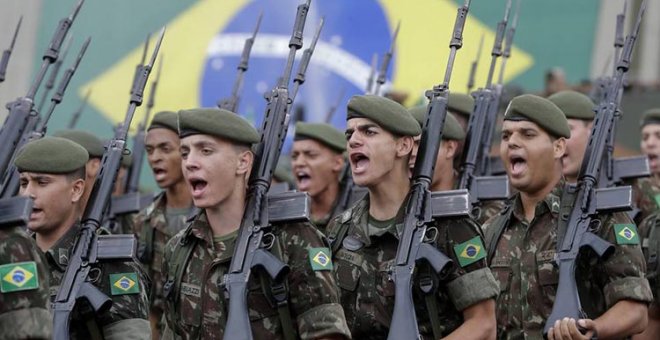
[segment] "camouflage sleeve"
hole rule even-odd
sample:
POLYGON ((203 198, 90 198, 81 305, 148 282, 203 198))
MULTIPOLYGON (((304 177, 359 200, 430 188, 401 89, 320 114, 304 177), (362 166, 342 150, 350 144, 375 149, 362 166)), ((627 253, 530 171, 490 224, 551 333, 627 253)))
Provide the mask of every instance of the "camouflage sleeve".
POLYGON ((281 239, 285 259, 291 270, 288 276, 289 293, 292 316, 297 319, 299 336, 302 339, 313 339, 331 335, 342 335, 350 339, 350 332, 348 328, 343 310, 339 302, 339 291, 335 281, 332 269, 331 253, 320 232, 310 224, 295 224, 281 228, 281 239))
MULTIPOLYGON (((179 244, 181 238, 187 229, 185 229, 179 232, 167 242, 164 248, 163 260, 161 264, 161 278, 166 281, 169 274, 169 264, 171 263, 174 250, 177 244, 179 244)), ((160 332, 162 336, 161 339, 174 339, 173 327, 172 323, 175 321, 171 319, 172 316, 168 309, 172 308, 171 304, 166 299, 163 306, 163 313, 160 324, 161 326, 160 332)), ((165 299, 165 292, 163 292, 163 298, 165 299)))
POLYGON ((611 307, 620 300, 633 300, 643 302, 649 302, 653 299, 649 284, 645 277, 646 265, 640 245, 637 228, 630 218, 625 213, 616 213, 602 220, 605 220, 599 235, 616 247, 614 253, 605 260, 602 266, 596 266, 600 269, 599 282, 603 288, 607 308, 611 307))
POLYGON ((112 326, 115 324, 121 322, 135 328, 132 330, 137 334, 150 334, 150 326, 148 320, 148 295, 150 283, 141 266, 134 262, 102 263, 102 269, 96 282, 97 287, 111 298, 113 303, 110 310, 98 316, 99 324, 103 329, 104 333, 110 331, 117 333, 112 326))
POLYGON ((125 319, 103 327, 103 335, 106 340, 148 339, 152 338, 149 320, 139 319, 125 319))
POLYGON ((52 335, 52 316, 49 310, 49 273, 44 259, 33 240, 20 228, 0 228, 0 339, 49 339, 52 335))
POLYGON ((499 292, 499 288, 493 275, 487 265, 487 252, 484 246, 483 236, 476 222, 460 219, 443 220, 435 226, 438 228, 438 245, 441 251, 453 261, 453 269, 446 279, 449 295, 456 309, 460 311, 479 302, 496 297, 499 292))

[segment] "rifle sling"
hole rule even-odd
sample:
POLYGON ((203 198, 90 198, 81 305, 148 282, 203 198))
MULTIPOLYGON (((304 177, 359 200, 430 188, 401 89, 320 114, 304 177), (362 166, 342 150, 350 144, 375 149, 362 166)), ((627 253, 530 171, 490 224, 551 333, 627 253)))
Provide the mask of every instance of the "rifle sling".
POLYGON ((570 217, 571 212, 577 196, 577 188, 573 185, 566 183, 563 189, 561 198, 560 199, 560 209, 557 230, 557 253, 559 253, 562 244, 568 228, 568 224, 570 217))

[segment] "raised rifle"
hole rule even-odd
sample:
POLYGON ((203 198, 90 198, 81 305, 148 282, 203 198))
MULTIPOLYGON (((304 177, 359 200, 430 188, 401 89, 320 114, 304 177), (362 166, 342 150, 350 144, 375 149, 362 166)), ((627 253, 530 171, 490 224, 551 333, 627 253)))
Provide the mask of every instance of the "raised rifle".
POLYGON ((229 299, 228 315, 224 333, 224 339, 239 340, 248 340, 253 338, 247 304, 248 282, 253 271, 258 267, 262 267, 275 282, 283 282, 290 268, 266 249, 263 241, 272 237, 268 203, 268 192, 275 167, 279 158, 288 127, 288 110, 291 103, 287 86, 290 80, 296 51, 303 47, 303 31, 311 0, 298 6, 295 22, 289 45, 289 52, 285 69, 276 86, 266 98, 268 101, 261 130, 261 138, 256 148, 255 160, 248 183, 246 204, 230 266, 220 285, 226 292, 229 299))
POLYGON ((599 181, 604 170, 603 166, 608 150, 608 136, 619 115, 620 91, 623 86, 624 77, 629 69, 633 51, 646 7, 646 0, 641 4, 633 31, 627 37, 620 57, 617 63, 617 70, 608 89, 605 100, 598 105, 593 125, 578 178, 577 187, 568 186, 564 189, 575 196, 575 201, 567 221, 565 233, 557 238, 557 253, 555 257, 559 272, 559 280, 552 312, 546 321, 544 329, 545 336, 555 322, 564 318, 572 318, 576 320, 587 317, 582 308, 575 275, 579 253, 585 247, 591 248, 599 258, 605 259, 615 251, 613 246, 592 232, 599 225, 598 214, 616 211, 629 210, 631 206, 631 187, 600 188, 599 181))
POLYGON ((395 44, 397 39, 400 27, 401 22, 398 22, 392 38, 389 50, 384 54, 379 70, 376 80, 375 87, 372 93, 376 95, 380 95, 380 89, 382 85, 386 83, 387 72, 393 56, 395 44))
MULTIPOLYGON (((78 13, 84 1, 85 0, 79 0, 72 12, 68 17, 61 19, 48 47, 44 53, 41 66, 26 95, 15 100, 7 105, 9 113, 0 132, 0 143, 3 147, 0 150, 0 174, 5 177, 12 158, 30 120, 35 127, 38 114, 34 109, 34 97, 50 66, 57 60, 62 43, 78 13)), ((31 132, 33 127, 26 130, 31 132)))
POLYGON ((435 162, 441 141, 444 122, 447 114, 447 101, 449 90, 449 85, 456 52, 462 47, 463 31, 469 8, 470 0, 466 0, 463 6, 459 7, 449 46, 450 51, 443 83, 435 86, 425 93, 430 101, 427 107, 427 116, 423 127, 419 151, 414 168, 411 188, 405 203, 403 231, 398 246, 392 275, 395 285, 395 301, 392 319, 388 336, 388 340, 415 339, 421 339, 419 331, 413 296, 413 281, 418 261, 426 261, 435 273, 443 275, 451 263, 451 259, 441 252, 431 244, 425 242, 427 226, 434 218, 430 186, 434 173, 435 162))
MULTIPOLYGON (((51 103, 43 118, 36 123, 36 128, 32 131, 26 131, 22 137, 17 147, 17 150, 30 141, 39 139, 45 136, 47 124, 55 108, 63 99, 66 90, 82 59, 91 41, 91 37, 86 39, 75 61, 66 71, 51 99, 51 103)), ((0 195, 1 198, 8 198, 17 194, 20 182, 19 178, 19 174, 14 164, 9 167, 7 176, 5 178, 0 195)))
POLYGON ((97 231, 108 208, 116 177, 119 170, 122 156, 124 152, 128 130, 136 108, 142 104, 144 88, 155 61, 165 32, 163 27, 155 47, 150 62, 142 68, 136 86, 132 87, 130 101, 124 121, 108 145, 101 161, 101 165, 81 221, 81 229, 74 245, 71 249, 68 264, 53 304, 54 320, 54 340, 64 340, 69 339, 70 316, 79 301, 85 298, 96 314, 106 312, 112 305, 112 300, 91 283, 88 276, 93 265, 102 261, 131 261, 135 256, 136 242, 133 235, 97 235, 97 231))
POLYGON ((365 93, 368 94, 372 93, 373 89, 373 86, 375 82, 376 73, 378 60, 378 54, 374 53, 372 56, 370 71, 369 75, 367 78, 367 82, 365 90, 365 93))
MULTIPOLYGON (((463 156, 461 160, 459 180, 457 188, 469 190, 472 203, 476 205, 485 200, 504 199, 509 196, 509 188, 507 176, 489 176, 488 166, 489 162, 489 154, 492 136, 492 130, 494 130, 499 103, 499 96, 492 82, 498 56, 502 56, 502 45, 508 20, 510 14, 511 0, 508 0, 506 7, 504 17, 498 24, 495 39, 491 53, 491 62, 487 80, 485 87, 480 89, 472 94, 475 99, 474 109, 469 118, 463 156)), ((479 217, 478 209, 475 213, 475 217, 479 217)))
POLYGON ((260 12, 252 36, 245 41, 240 61, 237 67, 238 72, 233 87, 232 92, 230 97, 219 101, 217 104, 219 108, 228 110, 235 113, 237 112, 240 95, 243 85, 244 75, 247 70, 252 47, 256 38, 256 36, 259 30, 263 14, 260 12))
POLYGON ((341 103, 345 95, 346 89, 346 87, 342 87, 336 100, 330 107, 324 118, 324 122, 331 124, 332 119, 334 115, 334 114, 341 103))
POLYGON ((300 60, 298 69, 293 81, 293 87, 290 96, 292 103, 296 97, 300 87, 305 81, 305 75, 312 56, 315 50, 316 45, 320 36, 324 23, 324 16, 320 20, 311 43, 309 47, 304 50, 301 60, 300 60))
POLYGON ((10 57, 16 42, 17 37, 20 29, 23 17, 21 16, 19 20, 15 29, 13 37, 11 42, 9 48, 3 51, 2 57, 0 60, 0 84, 5 80, 6 74, 7 69, 10 57))
POLYGON ((482 33, 478 47, 477 53, 471 65, 468 81, 467 86, 467 93, 471 92, 474 86, 475 78, 477 70, 478 64, 479 59, 482 52, 483 45, 484 41, 484 36, 486 36, 482 33))
POLYGON ((48 79, 44 87, 41 98, 37 107, 37 112, 41 113, 50 92, 54 88, 56 80, 62 65, 68 54, 72 41, 72 35, 68 35, 66 39, 63 44, 62 53, 55 62, 51 71, 48 79))
POLYGON ((86 106, 92 91, 88 89, 83 99, 83 100, 77 110, 73 113, 70 121, 68 125, 69 130, 70 129, 74 129, 75 128, 80 117, 86 106))

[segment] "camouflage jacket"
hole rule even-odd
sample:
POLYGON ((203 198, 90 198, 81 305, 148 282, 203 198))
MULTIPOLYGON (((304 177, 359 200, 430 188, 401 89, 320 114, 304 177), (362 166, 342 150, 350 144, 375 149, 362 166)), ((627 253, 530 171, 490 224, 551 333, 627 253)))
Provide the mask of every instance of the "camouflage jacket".
POLYGON ((654 302, 660 305, 660 259, 658 258, 660 255, 660 212, 656 212, 643 220, 639 227, 639 231, 642 244, 642 249, 646 260, 647 268, 647 278, 649 281, 654 297, 654 302))
MULTIPOLYGON (((511 205, 501 214, 488 221, 483 227, 489 241, 500 223, 505 223, 491 261, 491 269, 501 287, 496 309, 499 339, 515 339, 528 338, 541 339, 545 321, 550 314, 554 303, 559 276, 555 261, 557 242, 558 219, 561 209, 561 198, 565 182, 561 181, 535 208, 535 216, 531 223, 525 220, 519 193, 513 197, 511 205), (513 209, 509 215, 507 209, 513 209), (506 216, 512 217, 506 222, 506 216)), ((580 254, 576 271, 576 278, 583 307, 589 318, 595 319, 621 299, 650 302, 652 297, 648 282, 645 278, 645 265, 635 225, 624 212, 599 216, 602 223, 596 234, 614 245, 616 251, 604 261, 586 249, 580 254)))
POLYGON ((633 195, 633 199, 635 206, 639 211, 634 218, 635 223, 641 227, 644 219, 657 211, 660 205, 660 186, 655 182, 653 178, 639 178, 632 183, 633 195))
MULTIPOLYGON (((96 315, 82 304, 78 304, 71 317, 71 339, 95 339, 86 324, 87 320, 92 320, 105 339, 147 339, 151 337, 150 325, 148 319, 148 290, 150 284, 141 266, 134 262, 99 262, 90 269, 89 279, 98 289, 112 299, 112 307, 107 311, 96 315)), ((52 247, 45 254, 50 271, 51 301, 55 298, 68 263, 69 253, 72 249, 81 226, 76 224, 52 247)))
POLYGON ((49 286, 49 273, 43 257, 36 244, 29 236, 22 227, 2 227, 0 231, 0 339, 50 339, 52 335, 52 317, 50 313, 49 286))
MULTIPOLYGON (((341 290, 341 300, 352 335, 357 339, 383 339, 387 337, 394 306, 395 285, 390 276, 394 263, 400 235, 403 225, 402 211, 387 228, 376 232, 373 226, 369 226, 369 199, 368 194, 354 206, 333 220, 329 226, 328 235, 333 245, 333 257, 337 282, 341 290)), ((427 234, 434 238, 433 242, 438 249, 454 261, 454 266, 446 277, 438 282, 436 303, 438 308, 442 335, 445 336, 461 325, 463 321, 461 311, 479 302, 496 297, 498 290, 493 276, 487 267, 485 250, 479 226, 471 220, 460 218, 435 221, 427 234)), ((415 276, 413 292, 420 333, 424 339, 431 339, 433 335, 424 295, 420 289, 418 279, 422 274, 436 281, 436 275, 430 274, 430 268, 422 265, 415 276)))
POLYGON ((489 201, 484 201, 479 210, 479 216, 475 217, 477 222, 481 225, 487 221, 494 216, 498 215, 500 211, 502 211, 506 206, 505 200, 493 200, 489 201))
MULTIPOLYGON (((166 245, 162 273, 167 279, 165 294, 166 298, 165 318, 166 322, 163 339, 222 339, 228 304, 219 286, 230 264, 236 236, 232 235, 222 240, 214 240, 206 215, 203 211, 190 220, 189 226, 170 240, 166 245)), ((291 267, 288 277, 288 304, 293 325, 301 339, 312 339, 337 334, 350 338, 343 311, 339 303, 338 290, 331 271, 332 265, 329 251, 322 239, 322 235, 309 223, 299 223, 274 227, 275 240, 271 251, 291 267)), ((259 270, 253 270, 249 283, 248 306, 254 339, 283 339, 282 329, 277 310, 270 295, 270 285, 265 273, 259 270)))
POLYGON ((154 201, 145 209, 136 215, 132 223, 135 227, 134 231, 139 243, 138 252, 138 258, 144 266, 153 284, 150 297, 151 311, 156 313, 159 318, 164 308, 163 285, 165 279, 161 273, 164 249, 168 240, 181 230, 175 230, 169 226, 166 216, 166 196, 164 192, 155 197, 154 201))

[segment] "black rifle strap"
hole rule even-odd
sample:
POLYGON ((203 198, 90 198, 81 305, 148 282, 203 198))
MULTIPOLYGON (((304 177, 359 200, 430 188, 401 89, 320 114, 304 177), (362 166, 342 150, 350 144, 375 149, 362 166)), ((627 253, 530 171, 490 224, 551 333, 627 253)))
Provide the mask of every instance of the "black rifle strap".
POLYGON ((144 221, 140 234, 140 241, 138 248, 137 254, 139 259, 142 263, 151 263, 153 258, 154 240, 156 230, 150 223, 150 217, 144 221))
POLYGON ((577 196, 577 186, 566 183, 563 189, 560 201, 560 207, 558 223, 557 228, 557 251, 558 253, 561 246, 567 230, 571 212, 577 196))
POLYGON ((93 316, 90 318, 86 318, 86 326, 90 334, 91 338, 91 340, 103 340, 104 338, 101 331, 98 326, 98 324, 93 316))
POLYGON ((487 247, 488 255, 487 259, 489 266, 496 252, 498 242, 511 218, 513 211, 513 199, 494 219, 484 233, 484 237, 487 247))
MULTIPOLYGON (((261 275, 263 279, 261 281, 262 288, 264 291, 264 295, 270 297, 274 306, 277 310, 285 340, 295 340, 297 337, 297 333, 294 327, 288 302, 289 294, 288 286, 286 277, 282 280, 278 282, 271 279, 265 275, 261 275), (268 286, 269 291, 266 290, 268 286)), ((280 239, 276 236, 271 249, 271 253, 284 262, 283 254, 279 240, 280 239)))
POLYGON ((438 288, 437 275, 431 272, 431 267, 427 264, 421 267, 418 277, 418 284, 420 289, 424 295, 424 299, 429 318, 432 328, 434 339, 440 339, 442 336, 442 328, 439 316, 439 309, 438 309, 436 293, 438 288))

